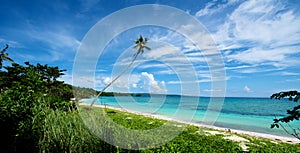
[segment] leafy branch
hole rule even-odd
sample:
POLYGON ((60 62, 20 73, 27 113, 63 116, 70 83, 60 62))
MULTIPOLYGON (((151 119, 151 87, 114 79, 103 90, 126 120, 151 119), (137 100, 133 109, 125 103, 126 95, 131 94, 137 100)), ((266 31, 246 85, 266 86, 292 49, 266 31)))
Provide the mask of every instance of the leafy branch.
MULTIPOLYGON (((295 120, 299 120, 300 116, 299 109, 300 109, 300 105, 296 106, 292 109, 287 111, 288 116, 283 117, 278 119, 275 117, 276 118, 272 120, 275 121, 271 124, 271 128, 277 127, 275 128, 277 128, 281 127, 285 132, 295 137, 300 140, 299 132, 300 130, 299 128, 294 128, 289 124, 288 123, 295 120), (281 123, 286 123, 292 131, 293 132, 289 132, 281 123)), ((288 97, 288 100, 296 102, 298 102, 298 101, 300 97, 300 92, 296 91, 288 91, 286 92, 281 92, 273 94, 270 98, 273 99, 281 100, 282 99, 288 97)))

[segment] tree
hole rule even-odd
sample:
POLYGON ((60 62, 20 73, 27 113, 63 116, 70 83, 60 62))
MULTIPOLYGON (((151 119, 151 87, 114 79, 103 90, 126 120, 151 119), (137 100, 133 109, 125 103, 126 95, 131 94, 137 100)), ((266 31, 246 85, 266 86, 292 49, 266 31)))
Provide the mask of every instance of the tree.
POLYGON ((5 143, 0 143, 0 152, 38 152, 37 149, 40 137, 43 132, 42 128, 46 114, 49 110, 68 111, 76 109, 76 104, 73 102, 69 102, 70 98, 73 97, 72 86, 63 83, 63 81, 58 81, 57 78, 61 76, 65 70, 61 70, 57 67, 53 67, 46 65, 36 64, 38 65, 33 65, 26 61, 24 66, 14 63, 10 66, 4 66, 5 71, 0 71, 0 136, 1 134, 0 141, 5 143))
POLYGON ((6 47, 3 49, 2 50, 0 53, 0 69, 1 69, 3 65, 2 64, 3 61, 14 62, 11 58, 8 57, 8 53, 6 53, 6 49, 7 50, 9 46, 6 44, 6 47))
POLYGON ((148 40, 148 38, 143 38, 141 34, 140 37, 140 38, 135 40, 135 44, 137 44, 132 48, 136 49, 138 48, 137 52, 135 53, 131 62, 121 73, 108 84, 103 88, 95 98, 91 104, 90 106, 94 106, 93 105, 101 94, 110 86, 120 77, 130 68, 136 59, 138 55, 142 54, 144 51, 144 49, 151 50, 151 48, 147 46, 146 45, 146 44, 148 40))
MULTIPOLYGON (((295 137, 300 140, 300 134, 299 136, 300 128, 294 128, 288 124, 288 123, 292 121, 297 120, 299 121, 300 115, 299 108, 300 110, 300 105, 298 105, 291 110, 287 110, 287 112, 288 116, 277 119, 276 117, 273 121, 275 121, 271 124, 271 128, 277 127, 276 128, 282 127, 285 131, 287 133, 295 137), (289 132, 286 127, 281 124, 282 123, 286 123, 288 126, 292 131, 293 132, 289 132)), ((279 100, 286 97, 291 101, 298 102, 298 101, 300 97, 300 92, 296 91, 289 91, 285 92, 281 92, 273 94, 270 98, 273 99, 273 98, 279 100)))

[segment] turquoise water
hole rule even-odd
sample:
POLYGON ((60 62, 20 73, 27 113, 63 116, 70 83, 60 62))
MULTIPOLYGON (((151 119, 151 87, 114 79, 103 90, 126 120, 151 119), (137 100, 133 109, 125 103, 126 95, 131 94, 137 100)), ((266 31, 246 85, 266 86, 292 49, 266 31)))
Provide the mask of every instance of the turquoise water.
MULTIPOLYGON (((291 136, 287 134, 281 129, 270 129, 270 126, 275 116, 279 118, 286 115, 286 110, 298 105, 300 104, 285 100, 271 100, 268 98, 215 98, 213 99, 205 97, 192 97, 170 96, 153 96, 137 97, 117 96, 115 97, 103 97, 99 98, 96 104, 104 104, 110 106, 129 109, 146 113, 157 114, 180 120, 213 125, 220 127, 256 132, 271 134, 275 135, 291 137, 291 136)), ((293 121, 290 126, 300 128, 300 121, 293 121)), ((94 98, 89 99, 84 99, 85 102, 90 103, 94 98)))

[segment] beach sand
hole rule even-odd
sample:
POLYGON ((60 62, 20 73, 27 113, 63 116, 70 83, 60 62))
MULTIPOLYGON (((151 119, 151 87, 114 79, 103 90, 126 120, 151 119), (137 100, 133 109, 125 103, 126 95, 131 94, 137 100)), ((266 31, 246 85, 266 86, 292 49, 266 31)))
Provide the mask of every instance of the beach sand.
MULTIPOLYGON (((229 132, 233 134, 240 134, 255 137, 259 138, 263 138, 271 140, 275 142, 282 142, 296 144, 300 144, 300 140, 296 139, 298 138, 293 138, 280 136, 262 133, 248 131, 232 129, 225 128, 212 125, 207 125, 199 123, 195 123, 191 122, 183 121, 168 117, 160 115, 147 113, 144 113, 132 110, 122 108, 118 108, 110 106, 98 105, 93 105, 93 107, 107 108, 135 114, 158 119, 176 122, 180 123, 187 124, 199 127, 209 128, 215 130, 217 130, 217 132, 209 132, 208 130, 208 133, 213 134, 223 134, 225 134, 221 132, 229 132)), ((239 142, 241 138, 242 137, 234 136, 233 136, 228 138, 231 139, 231 140, 239 142)), ((81 103, 78 105, 86 106, 90 106, 90 104, 86 103, 81 103)))

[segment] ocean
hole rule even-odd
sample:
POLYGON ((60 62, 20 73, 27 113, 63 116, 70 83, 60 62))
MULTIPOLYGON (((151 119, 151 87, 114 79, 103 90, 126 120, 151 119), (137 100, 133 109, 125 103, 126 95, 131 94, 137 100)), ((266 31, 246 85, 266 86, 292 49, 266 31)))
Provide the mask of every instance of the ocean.
MULTIPOLYGON (((234 129, 269 134, 288 137, 293 137, 282 130, 281 128, 275 128, 271 129, 270 126, 275 116, 278 118, 286 116, 286 110, 291 109, 299 104, 286 99, 278 100, 272 100, 268 98, 240 98, 232 97, 220 98, 198 97, 176 96, 162 96, 156 95, 154 96, 144 96, 136 97, 126 96, 104 97, 99 97, 95 105, 103 104, 114 107, 121 108, 147 113, 156 114, 179 120, 216 126, 230 129, 234 129)), ((293 127, 300 128, 300 121, 294 121, 288 124, 293 127)), ((82 100, 87 103, 91 103, 95 98, 91 98, 82 100)), ((290 129, 287 124, 287 129, 290 129)))

